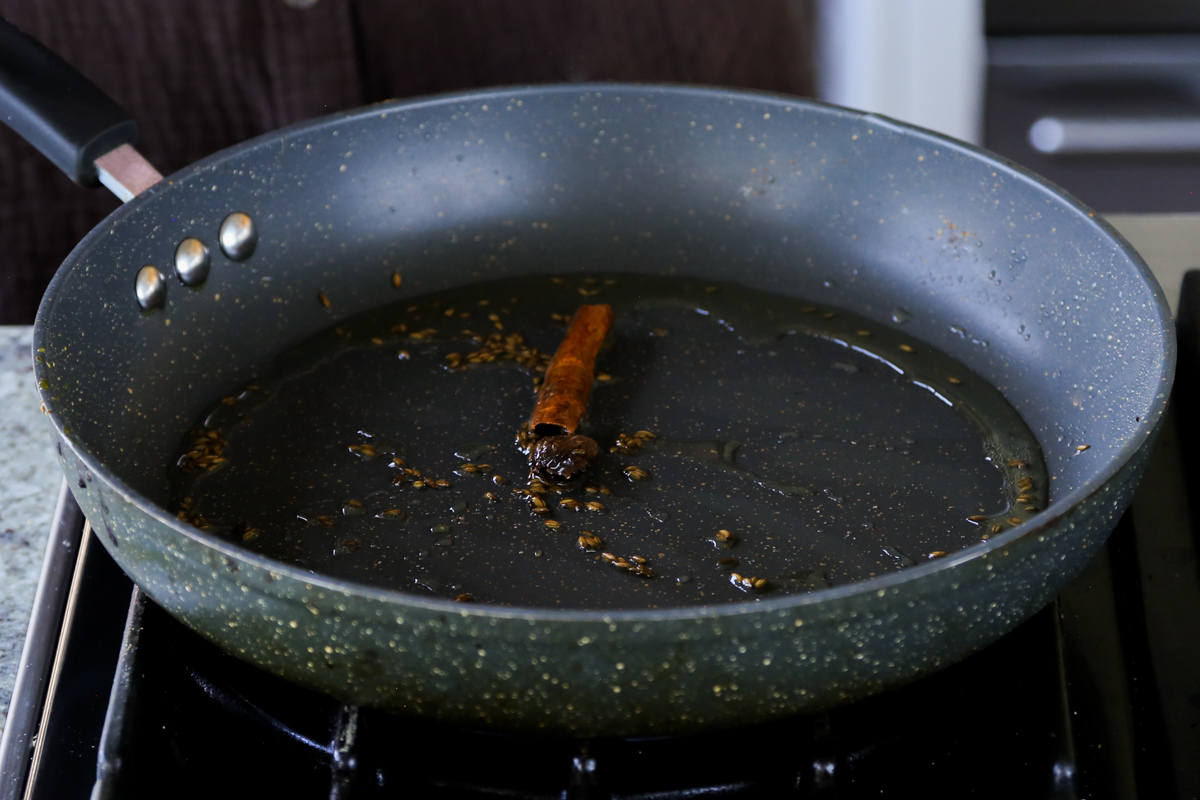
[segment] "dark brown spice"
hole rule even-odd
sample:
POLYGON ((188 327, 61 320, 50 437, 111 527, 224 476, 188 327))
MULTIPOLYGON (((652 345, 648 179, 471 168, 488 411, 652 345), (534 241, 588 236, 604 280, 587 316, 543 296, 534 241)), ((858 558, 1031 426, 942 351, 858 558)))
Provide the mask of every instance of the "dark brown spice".
POLYGON ((609 305, 584 305, 577 310, 565 336, 547 367, 528 426, 529 431, 544 438, 534 443, 528 451, 531 472, 544 480, 565 481, 586 470, 599 451, 595 441, 575 433, 586 409, 594 376, 595 359, 614 322, 614 313, 609 305))

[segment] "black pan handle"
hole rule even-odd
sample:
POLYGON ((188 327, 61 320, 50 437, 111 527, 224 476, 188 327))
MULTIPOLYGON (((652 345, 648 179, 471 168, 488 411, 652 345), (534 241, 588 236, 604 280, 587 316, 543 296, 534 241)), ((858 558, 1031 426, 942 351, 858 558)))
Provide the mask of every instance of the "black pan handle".
POLYGON ((41 152, 73 180, 82 186, 95 187, 100 185, 95 160, 123 144, 134 144, 138 138, 137 124, 121 107, 94 84, 55 54, 0 16, 0 119, 41 152))

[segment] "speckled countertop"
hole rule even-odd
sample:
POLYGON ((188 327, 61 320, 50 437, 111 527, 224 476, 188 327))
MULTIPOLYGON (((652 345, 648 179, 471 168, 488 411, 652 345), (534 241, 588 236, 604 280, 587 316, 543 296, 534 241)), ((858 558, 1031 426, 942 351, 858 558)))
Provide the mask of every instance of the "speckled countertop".
POLYGON ((0 326, 0 495, 0 732, 3 729, 34 597, 55 503, 62 479, 61 472, 53 453, 53 441, 50 426, 42 417, 33 375, 31 352, 32 327, 0 326))

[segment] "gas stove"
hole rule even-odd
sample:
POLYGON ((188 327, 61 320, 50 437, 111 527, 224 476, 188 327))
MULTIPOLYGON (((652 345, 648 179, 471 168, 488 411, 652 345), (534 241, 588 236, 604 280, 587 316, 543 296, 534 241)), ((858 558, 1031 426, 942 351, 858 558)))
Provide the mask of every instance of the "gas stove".
POLYGON ((1200 480, 1200 424, 1177 410, 1192 408, 1200 397, 1200 271, 1185 277, 1180 305, 1181 366, 1173 405, 1134 506, 1086 572, 1048 608, 1001 640, 958 664, 906 686, 829 712, 687 736, 584 739, 541 737, 462 728, 355 707, 294 686, 226 655, 167 615, 129 582, 94 538, 67 492, 60 499, 31 633, 8 724, 0 798, 258 797, 267 794, 292 798, 473 797, 538 798, 857 798, 903 793, 919 797, 1195 798, 1200 789, 1200 589, 1189 497, 1200 480))

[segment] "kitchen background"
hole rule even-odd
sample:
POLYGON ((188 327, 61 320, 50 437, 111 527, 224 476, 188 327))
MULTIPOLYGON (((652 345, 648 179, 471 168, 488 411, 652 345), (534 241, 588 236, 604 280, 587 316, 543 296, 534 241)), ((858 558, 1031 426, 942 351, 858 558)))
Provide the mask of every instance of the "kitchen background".
MULTIPOLYGON (((344 0, 215 0, 201 4, 124 0, 100 2, 0 0, 1 14, 63 55, 125 106, 142 124, 144 154, 166 174, 216 150, 292 122, 378 100, 481 86, 555 81, 636 80, 728 85, 807 95, 892 116, 986 146, 1051 179, 1110 216, 1152 263, 1167 265, 1174 281, 1185 267, 1200 266, 1200 224, 1182 214, 1200 210, 1200 5, 1182 0, 843 0, 609 0, 603 3, 344 0)), ((0 709, 6 708, 60 477, 42 432, 27 354, 30 324, 43 288, 72 245, 118 204, 108 193, 82 191, 7 129, 0 129, 0 326, 0 364, 0 576, 0 709)), ((1167 289, 1174 304, 1179 284, 1167 289)))

